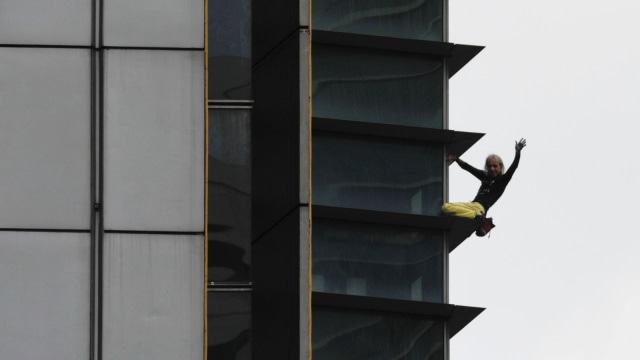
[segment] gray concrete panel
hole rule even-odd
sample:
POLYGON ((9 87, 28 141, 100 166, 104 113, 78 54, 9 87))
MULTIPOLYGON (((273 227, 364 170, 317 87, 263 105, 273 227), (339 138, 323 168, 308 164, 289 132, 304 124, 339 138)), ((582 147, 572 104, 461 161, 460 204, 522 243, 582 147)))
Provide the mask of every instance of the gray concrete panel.
POLYGON ((86 233, 0 232, 0 359, 41 359, 56 360, 89 359, 90 310, 90 235, 86 233))
POLYGON ((108 360, 124 359, 185 360, 199 360, 203 359, 204 332, 204 236, 128 234, 105 234, 103 301, 103 359, 108 360))
MULTIPOLYGON (((299 159, 300 163, 299 166, 300 170, 299 199, 300 204, 310 204, 311 198, 310 180, 311 162, 311 156, 310 152, 311 144, 311 103, 312 95, 310 92, 311 74, 310 59, 311 55, 309 31, 302 30, 299 37, 300 45, 299 77, 300 81, 300 104, 299 108, 300 112, 300 123, 299 127, 300 135, 299 139, 300 143, 299 147, 300 155, 299 159)), ((303 1, 300 3, 307 3, 303 1)))
POLYGON ((0 48, 0 144, 0 228, 90 229, 90 149, 91 143, 90 120, 90 51, 81 49, 30 48, 0 48))
POLYGON ((198 48, 204 48, 204 23, 205 19, 204 0, 167 0, 163 1, 151 0, 111 0, 104 2, 104 46, 161 47, 198 48))
POLYGON ((0 1, 0 44, 49 45, 66 45, 87 46, 91 44, 91 20, 92 0, 61 0, 51 1, 29 0, 0 1))
POLYGON ((108 50, 106 54, 105 95, 104 213, 105 229, 126 230, 180 231, 204 232, 204 153, 205 149, 204 56, 203 52, 143 50, 108 50))

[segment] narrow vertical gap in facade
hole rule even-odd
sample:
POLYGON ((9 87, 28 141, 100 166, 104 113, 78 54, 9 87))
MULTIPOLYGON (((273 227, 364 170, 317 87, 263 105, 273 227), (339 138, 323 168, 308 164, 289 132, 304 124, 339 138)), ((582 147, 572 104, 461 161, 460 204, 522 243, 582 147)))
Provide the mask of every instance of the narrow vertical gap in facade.
POLYGON ((97 297, 98 295, 97 308, 98 313, 97 322, 97 340, 98 360, 102 358, 103 298, 103 281, 104 231, 103 223, 104 219, 103 207, 104 173, 103 159, 104 145, 104 91, 103 87, 104 75, 104 51, 98 48, 97 52, 98 64, 97 68, 98 76, 98 97, 97 146, 98 150, 97 159, 97 173, 98 191, 96 207, 97 211, 97 225, 96 229, 97 237, 97 275, 98 280, 97 287, 97 297))
POLYGON ((308 240, 307 238, 308 256, 307 261, 309 265, 307 277, 308 284, 307 309, 308 322, 307 325, 308 336, 307 334, 307 349, 308 360, 312 360, 313 354, 313 309, 312 305, 313 283, 313 224, 312 201, 312 193, 313 189, 312 184, 312 164, 313 134, 312 129, 313 113, 312 90, 313 86, 312 57, 312 8, 310 5, 308 8, 307 50, 308 49, 306 62, 307 72, 306 71, 307 81, 306 87, 307 95, 307 137, 308 155, 306 160, 308 168, 307 170, 308 174, 308 197, 307 201, 308 207, 308 240))
POLYGON ((97 238, 96 227, 97 223, 96 218, 96 157, 97 153, 96 148, 96 78, 96 49, 95 45, 96 14, 96 0, 92 0, 91 5, 91 32, 90 55, 90 137, 90 203, 91 207, 90 226, 90 297, 89 342, 89 360, 95 360, 96 330, 96 247, 97 238))
POLYGON ((96 168, 95 173, 97 177, 97 200, 94 205, 96 212, 96 249, 97 262, 96 266, 97 276, 97 288, 96 292, 97 296, 96 311, 97 313, 95 335, 96 333, 96 359, 101 360, 103 353, 103 283, 104 231, 103 227, 104 219, 103 204, 104 200, 103 196, 104 190, 104 69, 103 26, 103 0, 95 0, 95 10, 94 14, 97 22, 92 30, 98 33, 93 36, 92 42, 97 41, 97 46, 92 47, 96 53, 96 71, 97 75, 96 92, 97 109, 96 126, 96 144, 97 152, 95 160, 96 162, 96 168))
POLYGON ((449 304, 449 265, 450 243, 448 237, 449 236, 448 232, 443 232, 443 236, 442 240, 443 242, 443 262, 442 266, 443 276, 442 280, 443 282, 443 303, 449 304))
MULTIPOLYGON (((91 94, 90 107, 90 139, 90 201, 91 207, 90 230, 90 299, 90 304, 89 337, 90 341, 89 348, 89 359, 94 360, 95 342, 95 278, 96 274, 95 270, 96 228, 96 216, 95 212, 96 196, 95 191, 96 187, 95 162, 96 155, 95 144, 95 131, 96 127, 95 122, 96 117, 95 114, 95 67, 96 63, 95 58, 95 48, 93 42, 93 31, 92 34, 92 40, 90 52, 90 90, 91 94)), ((92 15, 92 28, 94 25, 94 18, 92 15)))
POLYGON ((203 324, 203 360, 207 360, 208 356, 208 268, 209 264, 208 253, 208 245, 209 191, 208 187, 209 177, 209 111, 208 107, 209 65, 208 57, 209 45, 208 37, 209 15, 208 5, 210 1, 206 0, 204 2, 204 56, 204 104, 205 108, 204 113, 205 128, 204 139, 205 152, 204 161, 204 218, 204 268, 204 284, 203 315, 204 319, 203 324))

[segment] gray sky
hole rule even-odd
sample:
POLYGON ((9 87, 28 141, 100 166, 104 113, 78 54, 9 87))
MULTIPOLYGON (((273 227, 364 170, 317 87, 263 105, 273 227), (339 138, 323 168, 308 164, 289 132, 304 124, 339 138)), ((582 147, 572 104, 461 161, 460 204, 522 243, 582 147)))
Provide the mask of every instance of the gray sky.
MULTIPOLYGON (((562 0, 526 2, 509 0, 450 0, 450 42, 486 46, 482 52, 450 80, 450 129, 486 133, 462 158, 478 168, 487 154, 495 152, 502 156, 507 166, 513 161, 515 140, 526 137, 528 145, 523 151, 520 166, 505 193, 490 212, 497 226, 488 238, 470 237, 450 255, 450 303, 488 308, 452 340, 451 360, 567 360, 640 359, 640 348, 636 343, 640 313, 640 250, 639 230, 640 165, 636 155, 640 87, 639 2, 630 0, 592 1, 562 0)), ((467 201, 473 199, 479 183, 455 164, 450 167, 450 201, 467 201)))

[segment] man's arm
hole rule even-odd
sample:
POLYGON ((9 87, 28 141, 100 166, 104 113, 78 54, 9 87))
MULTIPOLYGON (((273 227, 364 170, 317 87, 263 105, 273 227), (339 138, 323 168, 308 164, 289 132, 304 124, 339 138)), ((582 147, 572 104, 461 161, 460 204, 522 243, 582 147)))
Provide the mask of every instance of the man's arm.
POLYGON ((448 155, 448 161, 449 163, 455 161, 460 167, 473 175, 477 178, 481 180, 484 176, 484 172, 483 171, 472 166, 454 155, 448 155))
POLYGON ((515 157, 512 163, 509 168, 505 173, 505 177, 506 176, 510 179, 517 168, 519 164, 521 150, 526 146, 526 139, 522 138, 520 141, 516 141, 515 148, 515 157))

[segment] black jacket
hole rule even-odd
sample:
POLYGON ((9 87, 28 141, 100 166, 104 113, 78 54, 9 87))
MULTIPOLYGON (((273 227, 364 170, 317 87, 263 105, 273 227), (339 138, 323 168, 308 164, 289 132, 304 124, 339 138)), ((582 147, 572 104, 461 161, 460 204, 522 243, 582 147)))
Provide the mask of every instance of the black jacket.
POLYGON ((459 166, 473 175, 481 181, 481 185, 476 196, 473 201, 479 203, 483 206, 486 213, 491 206, 493 206, 503 193, 511 179, 519 163, 520 157, 520 152, 516 152, 515 158, 511 165, 504 174, 501 174, 494 177, 490 176, 483 171, 472 166, 460 159, 455 160, 459 166))

